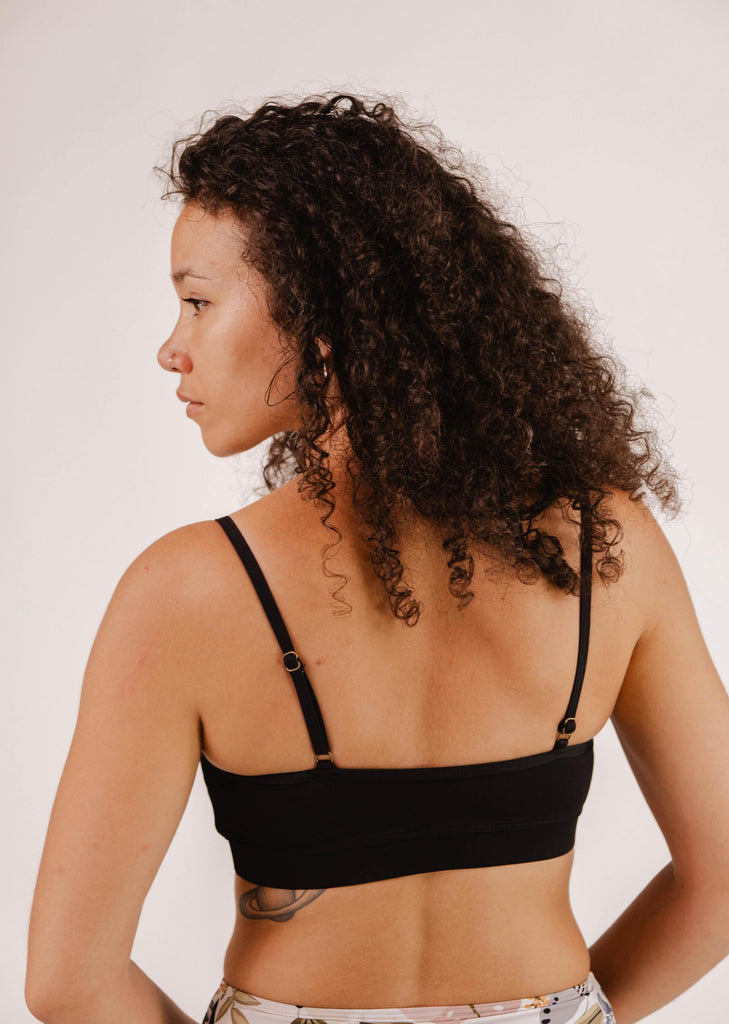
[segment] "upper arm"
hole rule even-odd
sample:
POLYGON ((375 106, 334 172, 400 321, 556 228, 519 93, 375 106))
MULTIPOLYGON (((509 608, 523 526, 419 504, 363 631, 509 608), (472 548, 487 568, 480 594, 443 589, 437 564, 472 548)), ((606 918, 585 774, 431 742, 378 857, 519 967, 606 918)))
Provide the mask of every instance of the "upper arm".
POLYGON ((707 648, 680 565, 663 531, 643 504, 624 509, 626 537, 645 615, 645 626, 633 652, 611 719, 628 761, 645 798, 667 842, 677 876, 694 885, 729 889, 729 697, 707 648))
POLYGON ((63 985, 64 994, 83 982, 79 991, 92 989, 118 971, 126 971, 143 902, 183 814, 196 773, 200 752, 200 726, 194 685, 202 630, 200 589, 194 569, 204 553, 208 524, 191 524, 162 537, 139 555, 120 578, 96 635, 84 674, 77 722, 52 811, 31 911, 27 990, 45 994, 63 985))

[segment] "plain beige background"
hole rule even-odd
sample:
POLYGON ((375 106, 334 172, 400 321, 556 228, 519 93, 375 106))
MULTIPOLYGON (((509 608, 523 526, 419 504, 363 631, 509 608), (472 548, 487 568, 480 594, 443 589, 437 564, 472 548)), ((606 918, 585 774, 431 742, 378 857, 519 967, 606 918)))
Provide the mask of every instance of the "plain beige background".
MULTIPOLYGON (((73 728, 85 661, 107 602, 123 570, 150 542, 181 524, 222 515, 250 501, 262 452, 220 461, 209 455, 154 356, 177 316, 167 257, 173 210, 163 206, 151 167, 204 109, 239 101, 251 109, 270 95, 335 89, 395 93, 467 151, 480 156, 570 271, 573 285, 591 297, 618 352, 655 393, 676 463, 686 476, 687 514, 664 526, 684 569, 710 651, 724 681, 729 681, 726 433, 728 149, 727 6, 711 0, 592 3, 394 0, 255 3, 176 0, 47 3, 13 0, 2 8, 2 362, 0 374, 3 451, 3 747, 1 871, 4 883, 0 969, 3 1021, 30 1022, 22 997, 28 913, 48 815, 73 728)), ((133 957, 192 1016, 200 1020, 222 973, 222 953, 233 923, 232 865, 198 777, 185 817, 145 905, 133 957)), ((575 911, 590 944, 669 858, 609 725, 596 740, 596 769, 579 829, 572 891, 575 911)), ((724 1019, 729 987, 729 960, 649 1020, 666 1024, 724 1019)), ((533 923, 549 942, 549 921, 533 923)))

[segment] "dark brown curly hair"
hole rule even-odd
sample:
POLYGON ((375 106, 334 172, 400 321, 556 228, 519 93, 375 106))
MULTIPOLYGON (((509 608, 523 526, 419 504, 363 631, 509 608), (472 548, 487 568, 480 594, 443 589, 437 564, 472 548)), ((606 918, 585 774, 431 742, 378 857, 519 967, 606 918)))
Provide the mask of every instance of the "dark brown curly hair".
POLYGON ((300 473, 299 491, 327 509, 321 521, 341 539, 341 532, 326 522, 334 510, 334 486, 325 451, 316 443, 333 427, 319 338, 326 338, 345 416, 354 508, 393 613, 408 625, 417 623, 421 607, 404 581, 397 543, 400 514, 424 517, 441 530, 451 592, 463 608, 473 597, 471 547, 490 552, 525 584, 544 576, 563 592, 577 594, 579 577, 565 559, 559 539, 533 526, 534 518, 556 504, 567 510, 591 502, 596 571, 606 584, 621 577, 624 552, 610 553, 622 536, 621 524, 600 507, 612 487, 627 491, 633 502, 645 497, 644 483, 665 511, 681 510, 676 471, 667 463, 657 431, 636 423, 643 401, 655 395, 626 385, 624 367, 614 354, 597 348, 589 310, 566 298, 560 274, 488 196, 477 167, 463 174, 466 157, 432 124, 408 124, 399 97, 365 99, 331 92, 289 103, 270 98, 249 115, 207 113, 194 133, 173 143, 169 165, 160 168, 168 196, 195 203, 208 212, 231 211, 246 229, 247 245, 241 255, 266 279, 270 315, 287 341, 285 366, 293 360, 301 426, 273 436, 261 471, 268 492, 300 473))

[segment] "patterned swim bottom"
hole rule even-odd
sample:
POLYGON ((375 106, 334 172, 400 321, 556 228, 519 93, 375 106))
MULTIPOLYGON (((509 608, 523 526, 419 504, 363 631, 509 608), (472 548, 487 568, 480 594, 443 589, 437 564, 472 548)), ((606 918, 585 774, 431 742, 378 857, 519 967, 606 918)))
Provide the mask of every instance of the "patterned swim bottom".
POLYGON ((267 999, 233 987, 223 980, 212 998, 202 1024, 408 1024, 474 1024, 479 1020, 497 1018, 509 1024, 616 1024, 611 1005, 591 971, 583 983, 558 992, 500 1002, 437 1006, 417 1006, 394 1008, 337 1009, 328 1007, 300 1006, 267 999))

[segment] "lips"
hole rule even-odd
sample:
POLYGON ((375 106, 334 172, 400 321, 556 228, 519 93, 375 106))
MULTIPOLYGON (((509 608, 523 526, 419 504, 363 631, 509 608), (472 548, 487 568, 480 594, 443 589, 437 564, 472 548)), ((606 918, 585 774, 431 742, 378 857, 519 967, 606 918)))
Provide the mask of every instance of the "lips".
POLYGON ((191 397, 186 395, 180 391, 177 391, 176 394, 179 400, 185 403, 202 404, 202 403, 195 399, 191 397))

